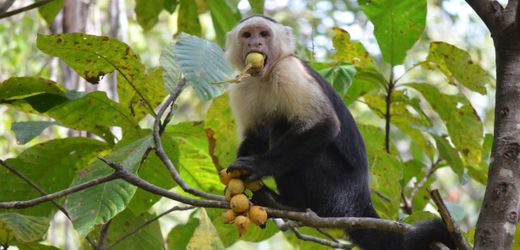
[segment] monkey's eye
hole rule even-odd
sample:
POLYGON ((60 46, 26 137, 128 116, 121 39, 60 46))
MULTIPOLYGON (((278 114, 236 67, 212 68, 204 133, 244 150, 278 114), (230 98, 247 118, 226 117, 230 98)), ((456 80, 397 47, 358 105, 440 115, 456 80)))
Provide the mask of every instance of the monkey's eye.
POLYGON ((250 38, 251 37, 251 33, 249 32, 244 32, 243 34, 242 32, 242 37, 245 38, 250 38))
POLYGON ((261 37, 268 37, 270 35, 268 31, 261 31, 260 34, 261 37))

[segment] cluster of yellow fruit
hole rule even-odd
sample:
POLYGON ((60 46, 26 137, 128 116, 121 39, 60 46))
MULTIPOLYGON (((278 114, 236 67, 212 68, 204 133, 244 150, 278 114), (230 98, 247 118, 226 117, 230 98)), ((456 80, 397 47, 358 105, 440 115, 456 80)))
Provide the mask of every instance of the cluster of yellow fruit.
POLYGON ((223 215, 225 223, 234 223, 240 235, 243 235, 247 230, 252 222, 263 228, 267 220, 267 211, 261 206, 252 205, 252 203, 244 192, 248 189, 254 192, 260 190, 263 184, 259 181, 254 181, 246 184, 240 177, 243 175, 240 171, 233 171, 229 173, 224 169, 219 172, 220 181, 225 185, 226 185, 225 194, 226 199, 230 202, 230 209, 226 211, 223 215))

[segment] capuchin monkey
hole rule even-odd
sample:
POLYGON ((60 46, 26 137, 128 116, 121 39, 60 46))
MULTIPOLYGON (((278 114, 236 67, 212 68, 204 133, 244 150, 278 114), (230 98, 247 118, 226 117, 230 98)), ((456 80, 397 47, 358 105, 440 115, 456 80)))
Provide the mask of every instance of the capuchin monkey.
MULTIPOLYGON (((261 53, 265 59, 263 67, 248 71, 252 76, 230 87, 230 102, 242 140, 239 147, 236 161, 228 167, 228 171, 237 170, 246 170, 249 174, 245 181, 257 180, 272 175, 276 182, 279 194, 265 187, 253 194, 253 201, 265 206, 275 206, 281 204, 301 211, 309 209, 323 217, 366 217, 379 218, 372 204, 369 185, 369 170, 364 141, 352 116, 342 100, 335 92, 329 83, 303 61, 294 56, 295 44, 291 29, 266 16, 258 15, 243 19, 227 36, 225 56, 238 69, 244 69, 247 55, 252 52, 261 53)), ((354 243, 367 250, 429 249, 428 244, 438 240, 454 250, 454 245, 443 222, 439 219, 417 223, 411 232, 405 235, 377 230, 357 230, 351 229, 347 231, 354 243)))

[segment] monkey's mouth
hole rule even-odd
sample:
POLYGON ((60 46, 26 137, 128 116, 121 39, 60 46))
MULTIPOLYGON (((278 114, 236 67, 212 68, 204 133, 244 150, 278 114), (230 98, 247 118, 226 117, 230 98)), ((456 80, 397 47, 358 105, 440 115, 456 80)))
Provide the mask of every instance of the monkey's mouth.
POLYGON ((267 55, 264 52, 260 51, 248 51, 250 52, 246 54, 248 55, 251 53, 258 53, 263 55, 263 65, 260 67, 252 67, 246 72, 249 73, 251 76, 256 77, 260 77, 264 75, 268 66, 269 66, 269 59, 267 55))

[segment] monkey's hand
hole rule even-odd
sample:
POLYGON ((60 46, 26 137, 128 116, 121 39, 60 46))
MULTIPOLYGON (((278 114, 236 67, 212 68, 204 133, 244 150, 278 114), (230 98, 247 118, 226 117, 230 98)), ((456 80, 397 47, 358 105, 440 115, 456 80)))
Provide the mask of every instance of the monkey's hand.
POLYGON ((260 165, 260 160, 257 158, 247 156, 249 157, 241 157, 237 158, 235 162, 230 165, 227 169, 228 173, 235 170, 239 170, 239 171, 247 173, 248 174, 244 174, 245 178, 244 181, 247 182, 258 180, 268 175, 263 169, 260 165))

